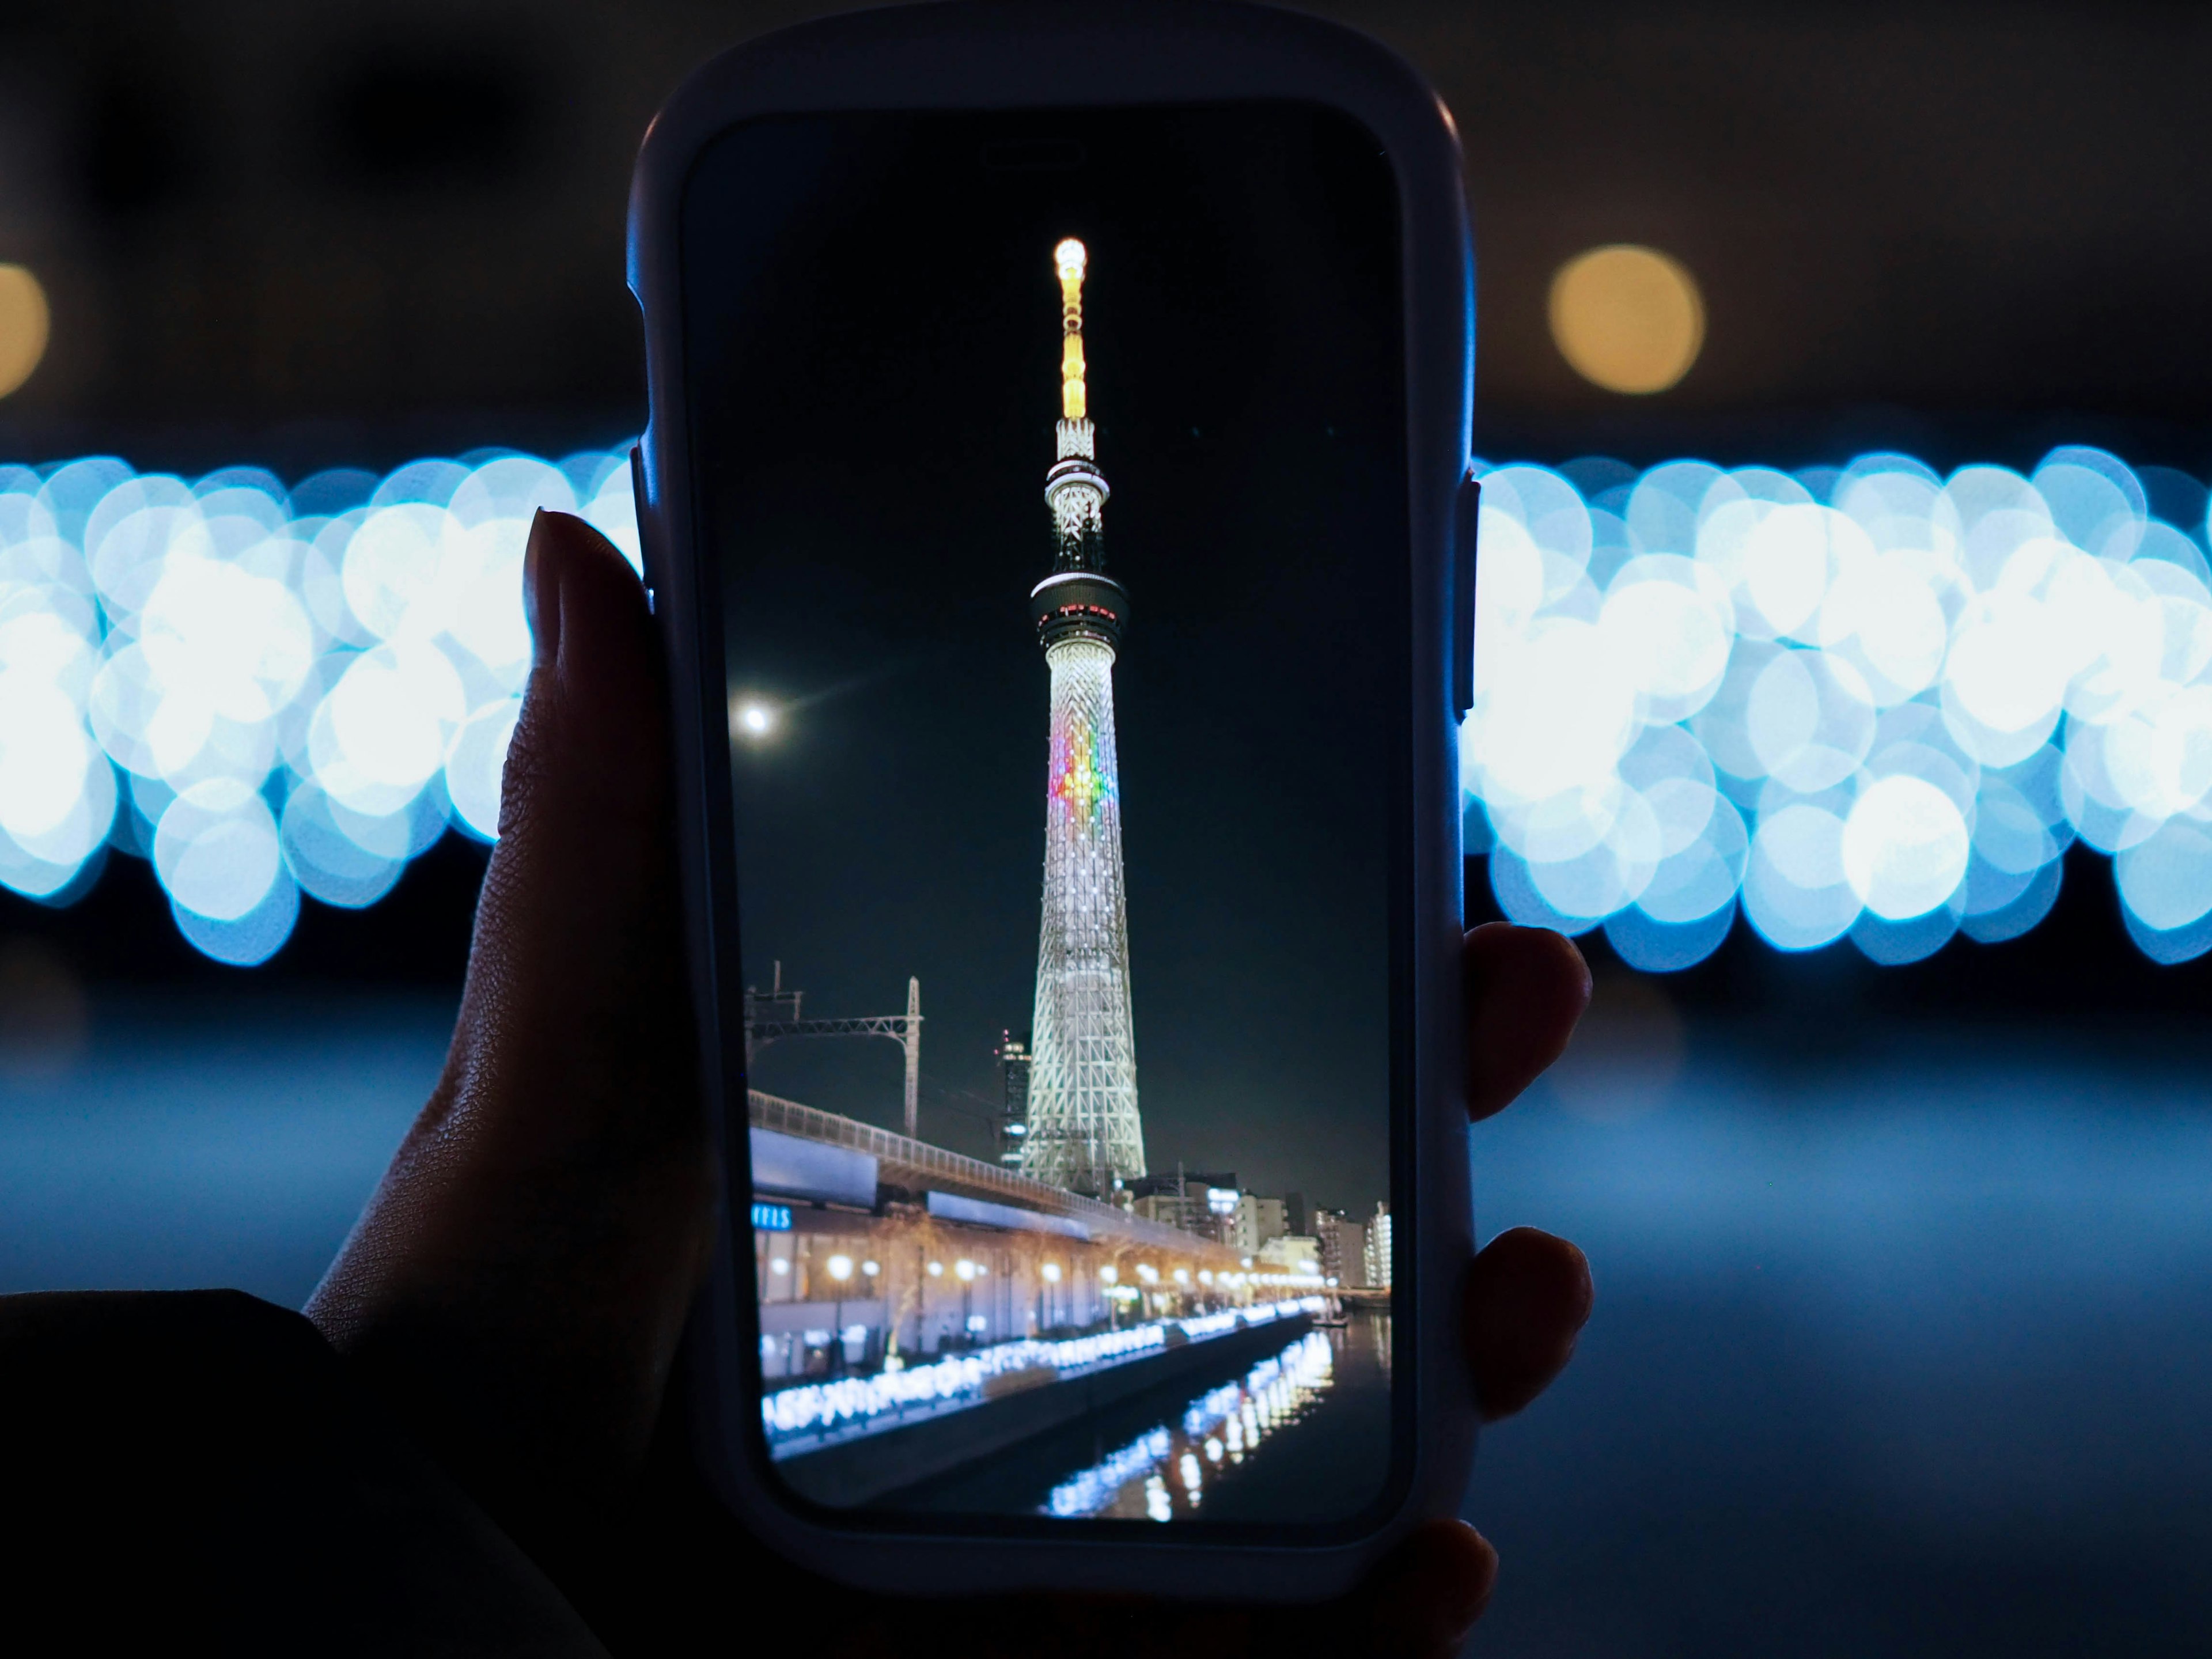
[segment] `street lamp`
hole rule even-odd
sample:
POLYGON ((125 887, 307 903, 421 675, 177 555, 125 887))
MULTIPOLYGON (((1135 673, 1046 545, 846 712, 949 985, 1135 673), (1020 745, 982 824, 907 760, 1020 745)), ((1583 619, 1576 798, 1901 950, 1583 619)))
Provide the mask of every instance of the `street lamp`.
POLYGON ((972 1341, 975 1335, 972 1301, 972 1285, 977 1273, 977 1266, 974 1261, 963 1258, 956 1262, 955 1272, 962 1285, 962 1320, 963 1340, 972 1341))
POLYGON ((851 1276, 854 1265, 848 1255, 839 1254, 830 1256, 824 1266, 837 1287, 834 1306, 832 1337, 837 1360, 836 1369, 841 1370, 848 1359, 842 1320, 842 1289, 851 1276))

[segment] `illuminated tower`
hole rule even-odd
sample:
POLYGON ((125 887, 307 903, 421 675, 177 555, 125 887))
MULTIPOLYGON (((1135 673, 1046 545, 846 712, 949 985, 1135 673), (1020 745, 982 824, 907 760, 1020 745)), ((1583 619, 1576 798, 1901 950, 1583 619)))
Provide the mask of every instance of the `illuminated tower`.
POLYGON ((1087 414, 1080 298, 1087 255, 1081 242, 1069 239, 1054 250, 1063 303, 1062 416, 1057 425, 1057 458, 1045 481, 1055 542, 1054 569, 1031 592, 1031 611, 1050 675, 1050 716, 1045 864, 1024 1173, 1066 1188, 1104 1195, 1117 1180, 1142 1175, 1146 1169, 1135 1079, 1111 667, 1128 611, 1127 592, 1103 573, 1103 507, 1109 491, 1095 463, 1095 432, 1087 414))

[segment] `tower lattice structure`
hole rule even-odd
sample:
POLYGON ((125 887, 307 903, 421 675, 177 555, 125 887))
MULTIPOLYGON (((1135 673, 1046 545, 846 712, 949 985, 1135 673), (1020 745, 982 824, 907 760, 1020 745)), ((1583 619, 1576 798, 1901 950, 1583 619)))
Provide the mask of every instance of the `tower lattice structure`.
POLYGON ((1135 1074, 1112 670, 1129 609, 1126 590, 1103 573, 1103 509, 1109 490, 1096 463, 1095 431, 1088 416, 1081 310, 1086 249, 1071 239, 1054 250, 1063 303, 1062 409, 1056 429, 1056 458, 1045 483, 1056 549, 1053 570, 1031 592, 1031 611, 1051 678, 1046 847, 1024 1173, 1066 1188, 1104 1195, 1115 1183, 1146 1172, 1135 1074))

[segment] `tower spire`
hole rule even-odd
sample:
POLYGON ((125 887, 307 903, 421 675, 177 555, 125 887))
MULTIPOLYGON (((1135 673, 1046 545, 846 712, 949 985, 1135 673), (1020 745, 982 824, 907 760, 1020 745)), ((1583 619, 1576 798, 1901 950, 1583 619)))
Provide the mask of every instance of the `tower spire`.
POLYGON ((1022 1171, 1055 1185, 1102 1195, 1146 1170, 1135 1083, 1112 673, 1129 606, 1127 592, 1103 571, 1103 508, 1109 491, 1096 464, 1096 435, 1089 414, 1082 299, 1088 251, 1073 237, 1053 249, 1062 309, 1061 399, 1054 461, 1045 479, 1055 544, 1053 569, 1031 592, 1031 611, 1051 678, 1045 865, 1030 1079, 1030 1121, 1020 1154, 1022 1171))
POLYGON ((1110 493, 1096 464, 1095 432, 1088 416, 1087 367, 1083 334, 1083 288, 1089 257, 1083 243, 1070 237, 1059 244, 1054 253, 1062 301, 1061 417, 1057 425, 1056 463, 1048 474, 1046 495, 1054 519, 1056 547, 1054 574, 1103 572, 1103 507, 1110 493))
POLYGON ((1063 337, 1062 378, 1062 412, 1065 421, 1083 422, 1086 415, 1085 368, 1082 334, 1082 289, 1088 253, 1081 241, 1070 238, 1060 243, 1054 252, 1062 296, 1063 337))

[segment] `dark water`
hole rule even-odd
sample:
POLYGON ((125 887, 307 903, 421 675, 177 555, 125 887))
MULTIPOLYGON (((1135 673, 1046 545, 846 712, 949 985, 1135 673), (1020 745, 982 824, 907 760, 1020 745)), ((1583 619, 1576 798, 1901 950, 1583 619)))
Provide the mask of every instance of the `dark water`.
POLYGON ((1389 1441, 1389 1315, 1362 1310, 1345 1328, 1313 1330, 1252 1365, 1238 1368, 1207 1385, 1176 1384, 1124 1402, 1080 1423, 1029 1440, 981 1463, 909 1490, 893 1501, 898 1509, 1158 1521, 1322 1522, 1356 1513, 1373 1498, 1387 1470, 1389 1441))
MULTIPOLYGON (((1591 1252, 1597 1310, 1567 1376, 1528 1413, 1486 1432, 1468 1509, 1504 1557, 1498 1592, 1472 1650, 1479 1655, 1650 1659, 1744 1654, 1929 1656, 2212 1654, 2212 1063, 2170 1048, 1993 1026, 1903 1038, 1866 1030, 1852 1053, 1790 1054, 1693 1028, 1666 1065, 1577 1064, 1476 1133, 1474 1184, 1482 1233, 1529 1222, 1577 1237, 1591 1252)), ((0 1289, 231 1284, 293 1304, 310 1290, 435 1077, 451 1004, 357 1003, 242 1022, 234 1009, 175 1007, 157 1018, 96 1018, 88 1047, 50 1076, 0 1070, 0 1289)), ((1277 1514, 1327 1415, 1294 1421, 1220 1479, 1201 1468, 1200 1514, 1277 1514)), ((1109 1441, 1103 1433, 1023 1485, 1033 1500, 1188 1407, 1192 1389, 1109 1441)))

